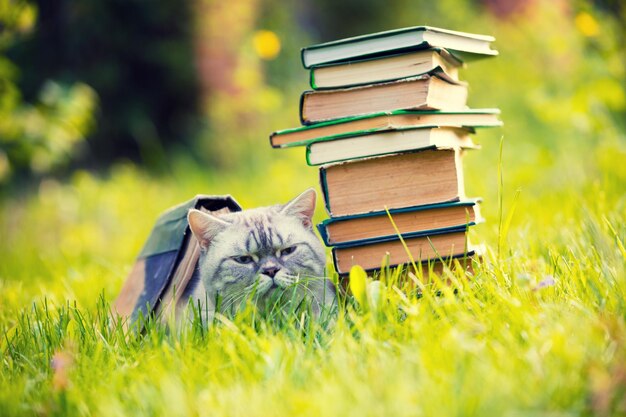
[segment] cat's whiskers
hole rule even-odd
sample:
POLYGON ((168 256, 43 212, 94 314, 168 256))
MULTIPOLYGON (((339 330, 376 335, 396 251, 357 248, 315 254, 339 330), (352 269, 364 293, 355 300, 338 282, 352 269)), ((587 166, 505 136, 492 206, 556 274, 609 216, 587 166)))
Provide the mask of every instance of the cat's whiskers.
POLYGON ((253 292, 249 291, 254 289, 255 285, 244 287, 239 291, 229 295, 225 302, 226 303, 225 307, 229 308, 235 306, 235 304, 239 304, 247 297, 253 292))
POLYGON ((327 277, 319 276, 311 276, 307 275, 305 276, 298 276, 296 282, 299 283, 305 284, 309 282, 321 281, 325 281, 329 279, 327 277))
POLYGON ((300 276, 282 276, 279 281, 284 283, 287 285, 289 285, 298 284, 300 280, 299 277, 300 276))
POLYGON ((288 283, 288 285, 283 289, 286 291, 292 290, 303 289, 308 292, 312 294, 312 290, 305 285, 305 281, 302 280, 300 276, 297 276, 297 279, 293 280, 293 281, 288 283))
POLYGON ((230 295, 230 302, 229 307, 232 307, 233 305, 241 303, 245 298, 250 296, 250 295, 254 294, 255 290, 259 290, 260 286, 259 281, 252 284, 242 288, 241 291, 230 295))

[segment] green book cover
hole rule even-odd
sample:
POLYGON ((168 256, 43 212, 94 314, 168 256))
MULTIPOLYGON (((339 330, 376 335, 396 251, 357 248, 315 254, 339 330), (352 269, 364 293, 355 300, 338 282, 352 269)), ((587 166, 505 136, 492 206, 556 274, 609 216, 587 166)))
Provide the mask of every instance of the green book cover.
MULTIPOLYGON (((426 146, 416 146, 409 149, 396 150, 391 150, 384 152, 368 153, 355 157, 343 158, 339 158, 318 163, 313 163, 311 160, 311 149, 314 144, 324 142, 338 141, 343 139, 356 138, 360 136, 367 136, 373 134, 384 134, 388 132, 399 131, 403 132, 415 130, 432 129, 440 128, 441 126, 430 125, 432 126, 411 126, 399 128, 393 128, 382 131, 369 131, 355 132, 355 134, 350 136, 338 135, 317 139, 306 144, 306 162, 308 166, 317 166, 367 158, 414 151, 432 149, 437 149, 437 145, 434 144, 426 146)), ((464 146, 463 149, 480 149, 479 145, 472 144, 472 146, 464 146)), ((474 128, 462 128, 468 131, 468 133, 475 133, 474 128)))
MULTIPOLYGON (((372 82, 350 83, 335 87, 320 87, 316 84, 315 75, 315 69, 320 67, 316 67, 310 70, 309 82, 312 89, 318 91, 330 90, 337 88, 347 88, 363 86, 371 84, 386 83, 397 81, 408 78, 421 77, 427 75, 436 76, 443 79, 452 84, 459 84, 460 82, 447 74, 441 66, 438 66, 427 71, 416 73, 402 77, 395 77, 385 78, 372 82)), ((328 66, 334 66, 329 64, 328 66)), ((349 62, 345 64, 351 63, 349 62)))
MULTIPOLYGON (((337 134, 316 137, 311 139, 289 143, 282 145, 275 145, 273 138, 280 136, 298 132, 319 130, 325 127, 348 124, 352 122, 370 119, 378 117, 400 115, 414 115, 418 116, 423 115, 470 115, 474 114, 479 115, 492 115, 496 116, 500 114, 499 109, 467 109, 460 111, 432 110, 397 110, 389 112, 378 112, 359 116, 349 117, 322 122, 311 125, 306 125, 294 128, 285 129, 273 132, 269 137, 270 145, 275 148, 282 148, 302 146, 306 146, 313 142, 325 140, 332 140, 374 133, 379 131, 390 130, 388 127, 357 130, 344 132, 337 134)), ((496 120, 493 124, 483 125, 468 125, 470 124, 455 126, 466 128, 497 127, 503 124, 500 120, 496 120)), ((408 126, 405 128, 418 128, 426 125, 408 126)), ((442 128, 442 125, 437 126, 442 128)))
POLYGON ((494 41, 494 37, 425 26, 415 26, 368 34, 317 44, 302 48, 301 55, 303 66, 308 69, 315 65, 333 62, 342 62, 353 58, 383 56, 404 51, 426 49, 434 47, 445 48, 462 61, 497 55, 497 51, 490 48, 490 43, 494 41))

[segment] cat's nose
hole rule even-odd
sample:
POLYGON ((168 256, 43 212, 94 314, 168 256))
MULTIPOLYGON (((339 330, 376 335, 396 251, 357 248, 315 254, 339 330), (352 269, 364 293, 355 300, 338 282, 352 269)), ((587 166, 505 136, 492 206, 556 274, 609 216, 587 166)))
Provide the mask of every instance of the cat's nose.
POLYGON ((280 268, 276 267, 271 267, 269 268, 263 268, 262 270, 262 274, 269 276, 270 278, 274 278, 277 273, 279 272, 280 268))

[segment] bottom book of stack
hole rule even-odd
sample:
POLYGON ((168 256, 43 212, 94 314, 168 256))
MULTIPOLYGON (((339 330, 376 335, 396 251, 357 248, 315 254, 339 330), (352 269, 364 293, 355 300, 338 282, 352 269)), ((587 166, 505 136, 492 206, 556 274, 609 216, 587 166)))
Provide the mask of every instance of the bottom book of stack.
POLYGON ((336 271, 341 275, 347 274, 353 265, 359 265, 369 271, 380 269, 383 264, 391 266, 414 263, 420 264, 437 261, 443 265, 448 259, 472 257, 477 253, 476 248, 470 245, 467 234, 469 227, 482 221, 479 211, 478 200, 461 201, 396 209, 330 218, 317 226, 325 244, 332 247, 333 260, 336 271))

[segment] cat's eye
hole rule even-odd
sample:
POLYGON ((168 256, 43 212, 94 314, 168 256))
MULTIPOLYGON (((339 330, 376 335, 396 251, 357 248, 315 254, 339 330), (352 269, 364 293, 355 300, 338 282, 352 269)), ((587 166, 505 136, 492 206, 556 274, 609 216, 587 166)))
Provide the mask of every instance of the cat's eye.
POLYGON ((239 256, 231 258, 238 263, 243 264, 248 264, 253 262, 254 260, 252 256, 245 255, 243 256, 239 256))
POLYGON ((282 256, 288 255, 292 253, 296 250, 296 246, 293 246, 285 248, 281 250, 280 249, 279 255, 282 256))

